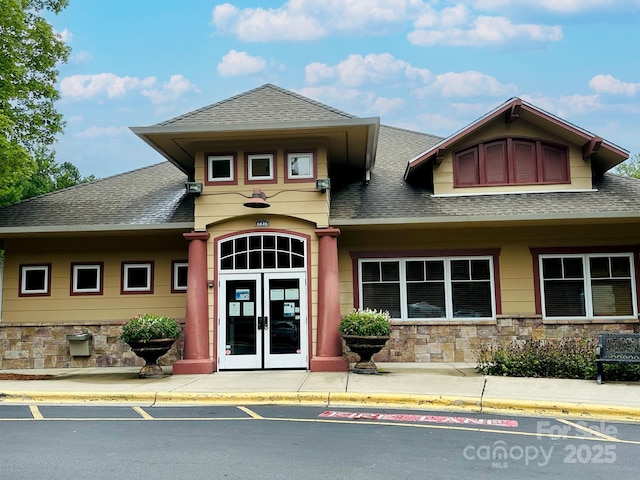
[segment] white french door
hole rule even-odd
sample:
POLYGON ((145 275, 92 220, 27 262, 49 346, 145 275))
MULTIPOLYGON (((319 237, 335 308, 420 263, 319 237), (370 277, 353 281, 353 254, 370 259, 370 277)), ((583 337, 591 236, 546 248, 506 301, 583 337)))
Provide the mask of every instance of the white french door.
POLYGON ((306 368, 308 364, 308 310, 306 280, 306 274, 301 272, 222 273, 219 278, 218 307, 218 363, 220 369, 261 369, 284 368, 306 368))

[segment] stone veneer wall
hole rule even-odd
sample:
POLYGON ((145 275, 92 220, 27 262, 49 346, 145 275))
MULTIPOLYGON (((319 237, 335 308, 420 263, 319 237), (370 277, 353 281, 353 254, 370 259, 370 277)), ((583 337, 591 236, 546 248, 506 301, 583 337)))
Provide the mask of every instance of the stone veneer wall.
MULTIPOLYGON (((109 323, 53 326, 49 324, 0 324, 0 369, 33 369, 56 368, 101 367, 144 366, 144 361, 135 355, 127 344, 119 340, 122 329, 122 322, 109 323), (91 346, 91 355, 87 357, 71 356, 67 335, 86 331, 92 333, 91 346)), ((169 365, 182 357, 184 341, 182 335, 168 354, 160 358, 158 364, 169 365)))
MULTIPOLYGON (((379 362, 439 363, 454 362, 477 363, 476 353, 480 344, 502 344, 517 340, 534 339, 538 340, 568 337, 596 337, 598 333, 611 332, 640 333, 640 323, 587 323, 543 324, 541 317, 502 317, 492 324, 473 324, 461 323, 446 325, 395 325, 390 341, 382 351, 373 357, 379 362)), ((118 340, 123 326, 120 321, 109 324, 94 324, 53 326, 45 324, 0 324, 0 370, 25 369, 127 366, 141 366, 145 363, 131 351, 128 345, 118 340), (71 357, 69 350, 69 344, 66 335, 79 332, 92 332, 91 357, 71 357)), ((184 341, 182 335, 169 353, 160 359, 159 364, 169 365, 182 358, 184 341)), ((356 357, 349 353, 350 360, 354 361, 356 357)))
POLYGON ((541 340, 578 337, 585 338, 590 336, 595 339, 599 333, 615 332, 640 333, 640 323, 597 323, 589 322, 581 323, 545 324, 541 317, 499 317, 496 323, 488 324, 461 323, 446 325, 394 325, 391 337, 385 348, 373 357, 374 361, 385 362, 447 363, 454 362, 477 363, 477 350, 480 345, 505 344, 517 340, 541 340))

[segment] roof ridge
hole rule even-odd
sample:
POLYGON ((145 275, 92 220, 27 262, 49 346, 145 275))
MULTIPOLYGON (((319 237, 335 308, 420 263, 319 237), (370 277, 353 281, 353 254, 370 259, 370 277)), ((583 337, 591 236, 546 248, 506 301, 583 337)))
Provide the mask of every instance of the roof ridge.
POLYGON ((355 115, 353 115, 295 92, 291 91, 270 83, 268 83, 255 88, 235 95, 230 97, 197 109, 158 123, 157 125, 168 125, 187 118, 192 117, 202 112, 253 94, 259 91, 269 89, 274 90, 310 104, 320 107, 330 112, 350 118, 355 118, 355 115))

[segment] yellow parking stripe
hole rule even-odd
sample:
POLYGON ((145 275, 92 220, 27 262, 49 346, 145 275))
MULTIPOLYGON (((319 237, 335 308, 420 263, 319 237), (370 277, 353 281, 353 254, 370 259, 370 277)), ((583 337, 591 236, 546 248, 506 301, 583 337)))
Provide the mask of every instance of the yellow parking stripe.
POLYGON ((132 407, 134 411, 136 411, 143 419, 148 420, 154 420, 154 417, 149 414, 144 410, 140 407, 139 407, 135 406, 137 407, 132 407))
POLYGON ((242 406, 237 406, 237 408, 245 413, 251 417, 255 419, 263 419, 265 418, 261 416, 252 410, 246 407, 242 406))
POLYGON ((29 408, 33 417, 34 420, 43 420, 44 418, 40 411, 39 410, 38 406, 32 405, 30 405, 29 408))
POLYGON ((590 428, 584 426, 567 420, 561 419, 555 419, 558 421, 566 424, 578 430, 580 430, 609 441, 617 442, 619 439, 590 428))

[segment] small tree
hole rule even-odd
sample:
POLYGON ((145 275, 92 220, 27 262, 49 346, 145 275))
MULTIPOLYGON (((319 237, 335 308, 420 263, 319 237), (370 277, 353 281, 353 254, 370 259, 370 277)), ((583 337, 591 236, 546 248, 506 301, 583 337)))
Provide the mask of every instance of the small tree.
POLYGON ((615 167, 614 172, 620 175, 627 177, 636 178, 640 178, 640 153, 629 158, 629 159, 615 167))

